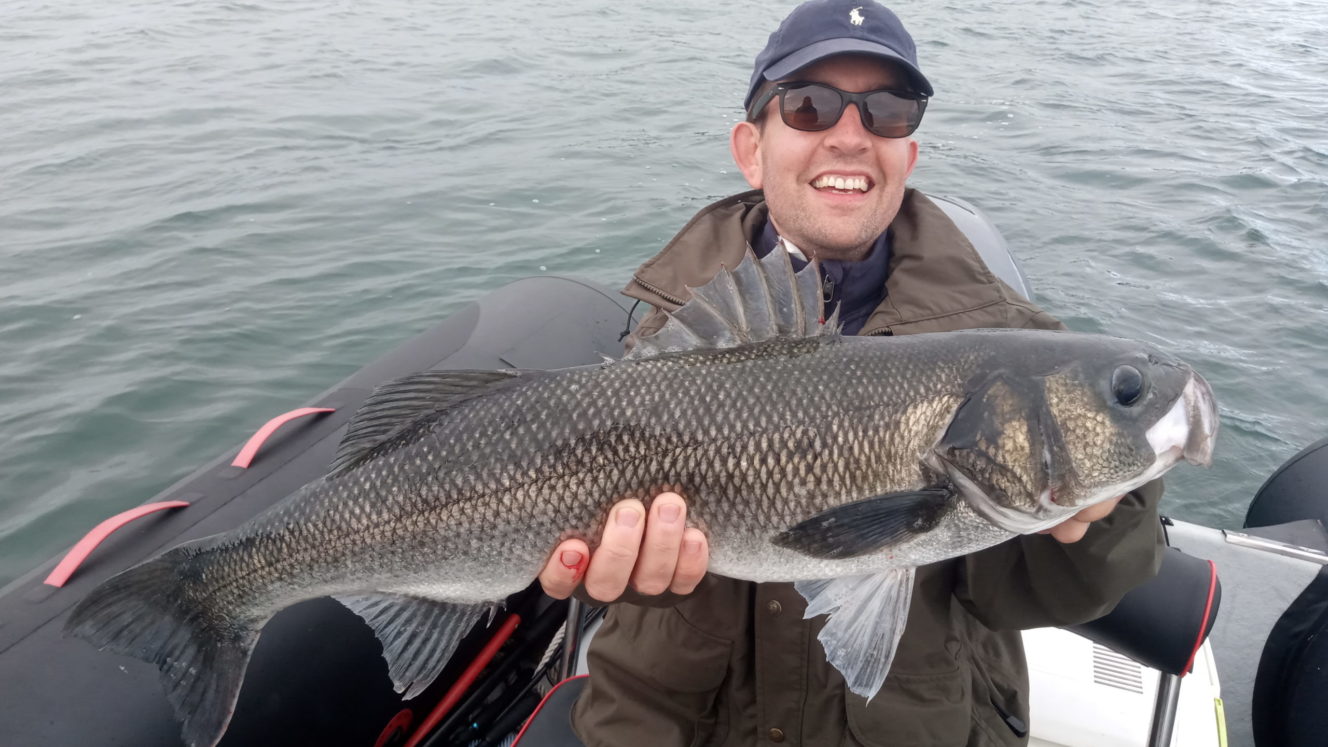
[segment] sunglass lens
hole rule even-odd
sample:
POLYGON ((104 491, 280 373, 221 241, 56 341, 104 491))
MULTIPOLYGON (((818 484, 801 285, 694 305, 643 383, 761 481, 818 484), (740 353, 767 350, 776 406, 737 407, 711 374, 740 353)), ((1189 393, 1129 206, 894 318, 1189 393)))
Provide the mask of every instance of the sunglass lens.
POLYGON ((897 138, 906 137, 914 131, 920 122, 923 103, 920 99, 903 98, 888 92, 875 92, 867 97, 866 104, 862 113, 864 123, 870 131, 885 138, 897 138))
POLYGON ((796 129, 808 131, 817 131, 827 129, 837 122, 843 105, 842 100, 836 91, 817 85, 807 85, 787 90, 782 97, 782 118, 787 125, 796 129))

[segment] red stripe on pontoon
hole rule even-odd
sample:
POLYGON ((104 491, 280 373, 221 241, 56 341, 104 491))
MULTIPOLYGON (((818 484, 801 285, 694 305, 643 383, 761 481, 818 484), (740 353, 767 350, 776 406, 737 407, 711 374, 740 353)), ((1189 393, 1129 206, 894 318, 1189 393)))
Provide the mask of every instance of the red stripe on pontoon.
POLYGON ((417 747, 441 721, 463 696, 470 686, 512 634, 520 621, 520 615, 510 614, 471 663, 452 685, 444 696, 420 725, 404 747, 417 747))
POLYGON ((276 430, 289 421, 314 414, 335 412, 333 408, 310 408, 296 409, 273 418, 265 424, 246 442, 233 462, 232 466, 243 468, 248 468, 262 445, 276 430))
POLYGON ((510 747, 517 747, 530 725, 552 695, 561 687, 565 684, 572 681, 584 678, 590 676, 587 674, 581 674, 565 679, 558 683, 547 693, 524 723, 510 747))
POLYGON ((185 507, 190 504, 185 501, 167 501, 141 505, 102 521, 82 538, 64 557, 43 582, 47 585, 61 588, 93 550, 111 534, 128 523, 141 517, 165 509, 185 507))
POLYGON ((1191 672, 1194 661, 1203 642, 1205 632, 1207 628, 1217 585, 1217 575, 1214 561, 1207 560, 1210 570, 1210 581, 1205 608, 1198 635, 1190 656, 1181 673, 1182 676, 1191 672))

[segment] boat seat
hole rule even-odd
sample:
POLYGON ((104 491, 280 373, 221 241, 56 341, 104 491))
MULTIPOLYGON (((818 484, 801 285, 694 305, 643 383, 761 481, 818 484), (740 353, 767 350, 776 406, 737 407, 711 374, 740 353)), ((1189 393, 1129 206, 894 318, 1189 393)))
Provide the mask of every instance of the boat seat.
POLYGON ((570 718, 572 708, 588 680, 588 675, 581 675, 561 681, 545 696, 514 741, 512 747, 585 747, 572 729, 570 718))
POLYGON ((1190 670, 1197 651, 1212 629, 1221 599, 1221 588, 1212 562, 1189 555, 1176 548, 1167 547, 1157 576, 1127 593, 1112 612, 1098 619, 1066 629, 1123 654, 1144 665, 1169 674, 1182 676, 1190 670))

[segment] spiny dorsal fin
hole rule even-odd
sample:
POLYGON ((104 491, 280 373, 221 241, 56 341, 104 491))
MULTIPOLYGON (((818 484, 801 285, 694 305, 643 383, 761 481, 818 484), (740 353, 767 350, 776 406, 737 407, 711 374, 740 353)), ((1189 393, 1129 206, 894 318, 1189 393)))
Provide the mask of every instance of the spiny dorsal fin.
POLYGON ((418 373, 385 384, 376 389, 357 411, 351 421, 329 471, 335 473, 355 462, 375 448, 420 419, 491 391, 523 373, 515 370, 469 370, 453 371, 442 370, 418 373))
POLYGON ((782 337, 808 337, 837 333, 837 325, 821 323, 822 303, 819 268, 814 260, 798 272, 794 272, 788 252, 776 249, 758 260, 749 248, 740 264, 732 270, 724 268, 707 284, 691 290, 691 299, 676 311, 670 313, 668 321, 656 333, 641 338, 625 359, 641 359, 669 352, 730 347, 782 337))

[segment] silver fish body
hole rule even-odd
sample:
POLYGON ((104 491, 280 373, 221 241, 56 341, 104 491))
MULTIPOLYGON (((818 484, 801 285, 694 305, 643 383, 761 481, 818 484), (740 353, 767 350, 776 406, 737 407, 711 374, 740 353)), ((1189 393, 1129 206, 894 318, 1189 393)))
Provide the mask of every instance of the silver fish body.
MULTIPOLYGON (((493 390, 432 415, 349 469, 326 477, 246 526, 208 542, 207 556, 222 564, 263 569, 242 573, 245 583, 227 586, 236 603, 262 607, 348 591, 389 589, 451 600, 485 602, 526 587, 558 541, 574 536, 594 541, 610 505, 627 496, 647 501, 663 490, 675 490, 688 498, 690 519, 710 537, 714 572, 762 582, 855 575, 886 567, 919 565, 980 549, 1015 534, 984 519, 956 492, 942 509, 944 521, 889 551, 830 561, 772 542, 778 533, 830 508, 872 497, 924 488, 939 481, 932 453, 973 384, 999 372, 1028 377, 1014 367, 1062 368, 1103 353, 1104 338, 1066 333, 983 331, 872 340, 826 337, 774 341, 552 373, 538 372, 502 378, 493 390)), ((1138 344, 1120 340, 1120 360, 1147 359, 1138 344)), ((1124 474, 1136 467, 1132 459, 1119 465, 1124 474)), ((1116 434, 1103 428, 1099 443, 1116 434)))
MULTIPOLYGON (((1035 531, 1152 479, 1180 459, 1208 461, 1217 420, 1209 386, 1185 365, 1142 343, 1069 333, 989 330, 875 339, 781 335, 733 346, 664 352, 599 366, 548 372, 429 372, 384 387, 358 413, 332 471, 238 529, 175 549, 108 581, 75 609, 68 629, 100 646, 157 662, 190 744, 215 744, 225 729, 257 631, 277 611, 305 599, 333 595, 362 616, 382 639, 393 681, 410 696, 435 678, 462 633, 493 604, 530 584, 559 540, 577 536, 594 543, 614 502, 675 490, 687 498, 689 522, 707 532, 712 572, 757 581, 799 581, 813 612, 898 639, 906 613, 913 567, 982 549, 1019 533, 1035 531)), ((827 624, 826 652, 859 693, 878 689, 894 647, 882 652, 885 662, 858 673, 846 632, 827 624)))

